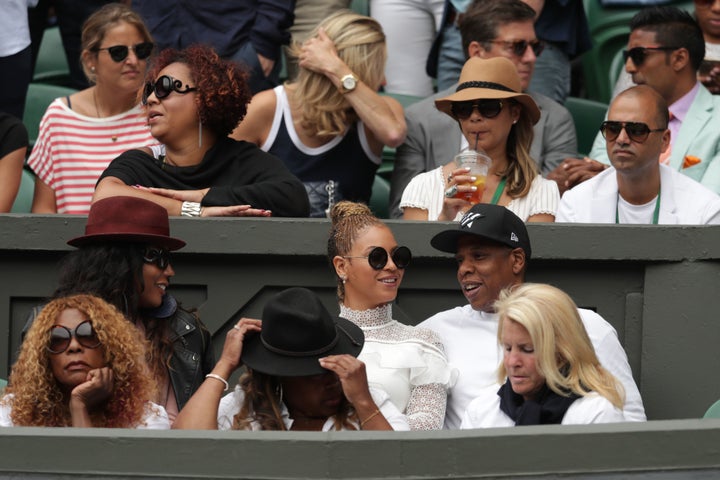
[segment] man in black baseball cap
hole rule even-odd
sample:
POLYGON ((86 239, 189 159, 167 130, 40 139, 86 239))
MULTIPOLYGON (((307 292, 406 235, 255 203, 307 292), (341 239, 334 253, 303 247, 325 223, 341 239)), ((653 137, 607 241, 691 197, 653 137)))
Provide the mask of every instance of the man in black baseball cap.
MULTIPOLYGON (((459 285, 469 304, 436 314, 419 325, 437 332, 441 336, 449 362, 460 370, 458 381, 449 391, 444 428, 459 429, 466 406, 485 388, 497 384, 497 368, 503 356, 497 340, 498 318, 494 311, 494 304, 502 290, 523 283, 527 264, 531 256, 531 244, 524 222, 505 207, 489 204, 476 204, 464 215, 457 228, 442 231, 431 239, 431 245, 438 250, 454 254, 457 262, 457 277, 459 285)), ((580 315, 602 365, 618 378, 625 390, 624 415, 628 421, 645 421, 644 408, 624 350, 619 342, 614 328, 599 315, 591 310, 579 309, 580 315)))

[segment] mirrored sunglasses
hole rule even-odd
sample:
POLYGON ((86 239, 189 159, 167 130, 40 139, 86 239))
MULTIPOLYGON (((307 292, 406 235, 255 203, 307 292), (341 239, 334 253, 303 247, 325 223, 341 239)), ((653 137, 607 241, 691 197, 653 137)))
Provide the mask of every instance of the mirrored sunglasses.
POLYGON ((90 321, 86 320, 80 324, 73 330, 61 325, 55 325, 50 328, 50 337, 47 349, 51 354, 59 354, 64 352, 69 348, 73 335, 78 343, 84 347, 92 349, 99 347, 101 343, 90 321))
POLYGON ((158 100, 166 98, 174 91, 180 94, 184 94, 195 91, 198 89, 185 84, 184 90, 182 82, 167 75, 163 75, 154 82, 147 82, 145 85, 142 97, 142 103, 146 106, 149 96, 154 92, 158 100))
POLYGON ((368 256, 343 256, 343 258, 362 258, 367 259, 370 266, 375 270, 382 270, 386 265, 388 261, 388 258, 391 258, 396 267, 400 269, 404 269, 408 267, 412 258, 411 250, 405 246, 399 246, 389 255, 385 249, 381 247, 376 247, 371 250, 368 256))
POLYGON ((501 44, 505 46, 505 48, 510 49, 515 56, 523 57, 528 47, 530 47, 536 57, 541 55, 545 46, 544 42, 539 40, 529 41, 524 40, 512 41, 494 40, 489 43, 501 44))
POLYGON ((493 118, 499 115, 503 107, 503 101, 498 99, 482 99, 484 100, 460 101, 451 103, 451 113, 457 118, 461 120, 465 120, 471 116, 474 109, 476 108, 481 116, 485 118, 493 118))
POLYGON ((635 66, 639 67, 643 64, 647 57, 650 52, 661 51, 671 51, 676 50, 680 47, 635 47, 628 50, 622 50, 623 58, 624 62, 627 62, 627 59, 630 58, 635 66))
POLYGON ((96 51, 107 50, 112 60, 119 63, 123 61, 128 57, 130 48, 134 51, 138 60, 145 60, 150 56, 155 45, 151 42, 143 42, 132 46, 120 45, 110 46, 112 47, 97 48, 96 51))
POLYGON ((628 122, 606 121, 600 125, 600 132, 607 141, 615 141, 623 129, 631 140, 637 143, 643 143, 648 137, 651 132, 664 132, 666 128, 650 129, 647 124, 639 122, 628 122))
POLYGON ((167 268, 171 261, 170 258, 170 252, 165 249, 161 249, 149 248, 145 250, 143 257, 144 263, 156 265, 159 269, 164 270, 167 268))

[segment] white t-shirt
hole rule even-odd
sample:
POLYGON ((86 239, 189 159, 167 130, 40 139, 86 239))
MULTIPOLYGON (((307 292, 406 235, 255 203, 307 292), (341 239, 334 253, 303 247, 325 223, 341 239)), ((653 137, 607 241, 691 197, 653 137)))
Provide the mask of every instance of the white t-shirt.
MULTIPOLYGON (((218 430, 232 430, 233 418, 241 409, 244 399, 244 392, 240 386, 236 386, 234 391, 226 395, 221 399, 218 410, 218 430)), ((383 415, 395 431, 406 431, 410 429, 406 418, 394 405, 390 400, 388 395, 383 391, 370 387, 370 394, 383 415)), ((293 423, 293 419, 289 415, 287 408, 284 403, 281 406, 281 413, 286 429, 290 429, 293 423)), ((323 426, 322 431, 330 431, 334 429, 334 417, 329 417, 323 426)), ((260 430, 260 425, 254 421, 251 424, 251 430, 256 431, 260 430)))
MULTIPOLYGON (((134 428, 139 429, 170 429, 170 423, 165 409, 161 406, 151 402, 147 402, 144 414, 139 425, 134 428)), ((8 394, 3 397, 0 401, 0 427, 14 427, 11 417, 12 403, 14 395, 8 394)))
MULTIPOLYGON (((459 429, 462 417, 469 403, 480 395, 483 389, 498 382, 497 370, 502 360, 502 352, 497 341, 497 333, 499 318, 497 314, 475 311, 470 304, 441 312, 422 322, 420 326, 433 330, 439 334, 443 342, 449 363, 460 372, 455 386, 449 390, 444 429, 459 429)), ((578 309, 581 318, 601 364, 620 381, 625 390, 624 416, 627 421, 645 421, 646 419, 641 397, 633 378, 626 354, 618 339, 615 329, 598 314, 590 310, 578 309)))
MULTIPOLYGON (((463 416, 460 428, 465 429, 515 426, 514 421, 500 409, 500 397, 496 394, 501 385, 497 384, 484 388, 479 396, 471 402, 463 416)), ((593 392, 574 401, 567 410, 561 422, 562 425, 572 425, 600 423, 613 423, 626 421, 621 410, 613 406, 611 402, 599 394, 593 392)))

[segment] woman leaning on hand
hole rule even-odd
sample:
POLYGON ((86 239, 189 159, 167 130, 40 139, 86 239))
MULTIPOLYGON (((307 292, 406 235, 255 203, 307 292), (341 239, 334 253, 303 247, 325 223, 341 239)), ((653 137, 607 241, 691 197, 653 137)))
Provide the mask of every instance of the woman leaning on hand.
POLYGON ((520 425, 612 423, 625 421, 623 414, 624 391, 619 381, 600 364, 574 303, 567 294, 549 285, 527 283, 502 292, 495 306, 500 319, 497 339, 503 351, 503 359, 498 371, 498 381, 503 384, 486 387, 478 397, 469 404, 460 428, 484 428, 520 425))
POLYGON ((274 156, 263 152, 254 145, 226 137, 245 116, 250 95, 246 75, 238 64, 222 59, 210 47, 193 46, 180 51, 169 49, 161 52, 149 72, 142 99, 151 133, 162 145, 127 151, 114 160, 103 173, 97 186, 93 201, 117 195, 142 197, 164 206, 171 215, 202 216, 270 216, 303 217, 308 216, 309 204, 302 183, 274 156))
POLYGON ((97 180, 112 160, 127 150, 156 143, 149 131, 146 118, 140 106, 138 93, 144 81, 148 59, 154 48, 151 36, 140 16, 121 3, 106 4, 87 19, 83 25, 81 41, 82 48, 81 59, 84 72, 93 86, 63 98, 55 99, 49 106, 40 123, 39 135, 28 160, 28 165, 36 173, 35 190, 32 208, 32 213, 63 213, 87 215, 97 180))
POLYGON ((139 428, 168 429, 170 425, 164 408, 151 402, 155 392, 144 358, 145 352, 142 339, 137 330, 129 327, 123 314, 99 298, 88 295, 76 295, 54 299, 45 306, 30 328, 22 344, 18 359, 13 367, 5 394, 0 401, 0 426, 92 427, 139 428))
POLYGON ((178 416, 172 428, 187 429, 285 430, 314 431, 347 430, 408 430, 407 420, 392 403, 385 392, 369 387, 363 363, 356 358, 363 347, 363 332, 356 326, 343 318, 333 318, 314 293, 304 288, 290 288, 275 295, 265 306, 262 320, 243 319, 228 332, 222 354, 215 368, 178 416), (248 368, 233 391, 223 397, 223 392, 228 389, 227 379, 242 363, 248 368))
POLYGON ((279 157, 305 185, 311 203, 311 217, 326 217, 332 204, 343 199, 368 203, 370 198, 376 170, 380 164, 383 145, 395 147, 403 142, 407 130, 401 105, 395 100, 377 93, 383 82, 386 56, 385 34, 374 19, 342 9, 322 21, 304 44, 293 48, 293 56, 298 58, 300 69, 297 78, 284 85, 256 94, 250 104, 247 117, 232 134, 234 138, 246 140, 279 157))
MULTIPOLYGON (((553 222, 559 201, 557 184, 542 177, 538 172, 536 163, 529 155, 533 137, 533 125, 540 119, 540 111, 532 98, 521 91, 521 82, 515 66, 510 60, 502 57, 487 59, 472 57, 463 66, 456 93, 435 101, 436 107, 457 121, 470 150, 483 150, 492 161, 487 174, 480 202, 505 206, 525 222, 553 222)), ((467 194, 479 187, 471 186, 471 175, 452 160, 443 166, 414 177, 403 192, 400 205, 405 220, 439 220, 450 221, 459 219, 459 214, 468 210, 473 205, 464 198, 456 198, 458 194, 467 194)))

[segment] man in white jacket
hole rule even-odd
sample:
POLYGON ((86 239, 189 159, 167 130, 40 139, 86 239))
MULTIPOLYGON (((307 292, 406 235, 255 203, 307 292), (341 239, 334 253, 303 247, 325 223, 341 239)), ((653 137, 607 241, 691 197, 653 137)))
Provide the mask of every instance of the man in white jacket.
POLYGON ((661 155, 666 152, 670 144, 671 134, 668 128, 669 114, 667 104, 661 95, 649 86, 641 85, 629 89, 619 94, 610 106, 607 119, 601 126, 600 130, 606 142, 607 155, 612 166, 598 175, 566 192, 562 198, 556 217, 557 222, 655 224, 720 224, 720 196, 691 178, 659 162, 661 155))
MULTIPOLYGON (((431 245, 439 250, 454 254, 457 261, 457 276, 461 289, 470 304, 438 313, 419 325, 433 330, 441 336, 449 362, 460 371, 457 383, 449 391, 444 428, 458 430, 465 409, 484 387, 497 382, 497 369, 503 356, 497 340, 498 318, 493 306, 501 290, 523 282, 527 263, 531 256, 530 240, 524 222, 504 207, 490 204, 477 204, 468 211, 455 229, 442 231, 431 239, 431 245)), ((624 417, 629 421, 642 421, 646 419, 643 405, 624 350, 619 341, 615 329, 599 315, 590 310, 578 309, 601 364, 621 382, 625 391, 624 417)))

